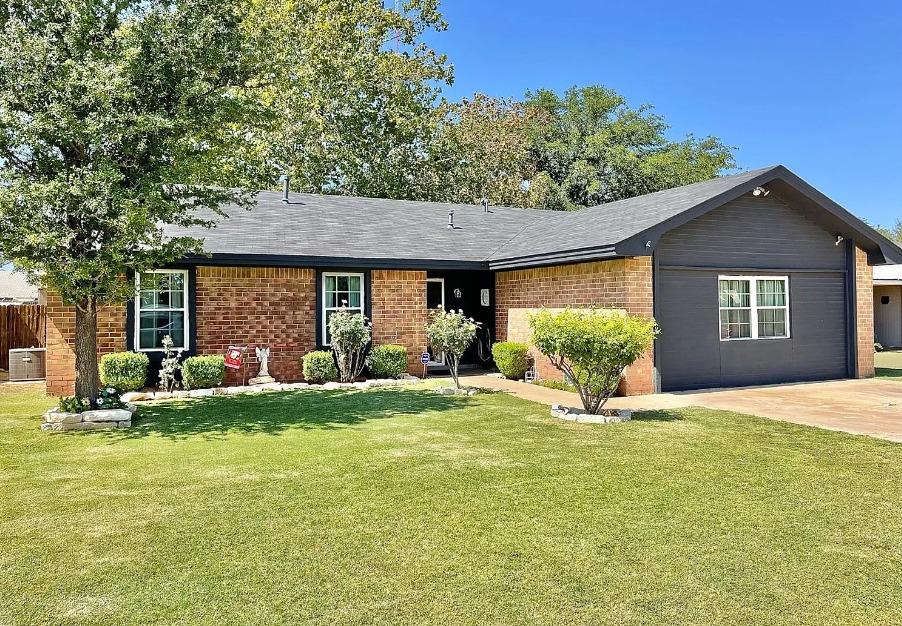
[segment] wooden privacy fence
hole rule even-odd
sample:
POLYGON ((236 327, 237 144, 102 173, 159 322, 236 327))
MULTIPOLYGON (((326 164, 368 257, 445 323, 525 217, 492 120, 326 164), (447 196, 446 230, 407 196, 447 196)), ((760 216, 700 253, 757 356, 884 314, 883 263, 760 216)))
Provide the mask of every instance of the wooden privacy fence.
POLYGON ((27 304, 19 305, 0 306, 0 369, 5 370, 9 369, 9 350, 17 348, 45 347, 46 335, 46 318, 44 305, 27 304))

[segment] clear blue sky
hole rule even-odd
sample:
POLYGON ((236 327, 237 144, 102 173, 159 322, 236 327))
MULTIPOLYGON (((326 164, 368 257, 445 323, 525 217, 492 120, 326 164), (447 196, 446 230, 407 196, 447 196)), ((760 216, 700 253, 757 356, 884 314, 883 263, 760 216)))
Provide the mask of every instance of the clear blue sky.
POLYGON ((770 1, 750 3, 739 2, 562 0, 557 2, 530 0, 444 0, 441 10, 449 23, 449 31, 429 36, 430 45, 447 54, 455 69, 455 84, 445 92, 453 100, 479 91, 495 96, 520 97, 527 89, 545 87, 560 90, 572 85, 603 84, 622 92, 632 104, 649 103, 670 122, 673 137, 714 134, 737 149, 738 166, 744 170, 781 162, 848 209, 867 220, 889 226, 902 213, 902 2, 770 1))

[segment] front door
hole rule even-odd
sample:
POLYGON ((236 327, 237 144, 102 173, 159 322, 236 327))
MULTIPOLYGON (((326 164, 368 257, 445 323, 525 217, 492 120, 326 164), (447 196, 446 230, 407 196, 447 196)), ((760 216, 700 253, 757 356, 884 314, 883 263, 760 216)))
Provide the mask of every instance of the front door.
MULTIPOLYGON (((444 311, 445 307, 444 288, 445 284, 443 278, 429 278, 427 281, 427 294, 426 303, 427 309, 431 311, 440 308, 444 311)), ((444 354, 436 354, 430 345, 428 349, 432 359, 429 364, 431 366, 445 366, 445 361, 444 354)))

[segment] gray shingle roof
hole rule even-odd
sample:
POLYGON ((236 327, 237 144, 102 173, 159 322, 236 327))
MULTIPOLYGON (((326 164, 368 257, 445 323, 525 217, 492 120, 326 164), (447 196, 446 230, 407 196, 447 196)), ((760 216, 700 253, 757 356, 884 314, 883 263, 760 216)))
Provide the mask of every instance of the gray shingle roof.
POLYGON ((649 253, 645 239, 653 243, 663 230, 774 179, 784 180, 800 190, 870 243, 880 257, 902 259, 902 251, 783 167, 771 166, 571 212, 491 206, 488 214, 480 206, 292 193, 284 204, 281 192, 259 192, 252 210, 225 207, 228 218, 217 218, 214 229, 170 229, 167 234, 204 238, 204 250, 220 261, 284 263, 289 262, 328 265, 400 262, 398 267, 514 267, 649 253), (454 230, 447 228, 449 208, 454 211, 454 230))

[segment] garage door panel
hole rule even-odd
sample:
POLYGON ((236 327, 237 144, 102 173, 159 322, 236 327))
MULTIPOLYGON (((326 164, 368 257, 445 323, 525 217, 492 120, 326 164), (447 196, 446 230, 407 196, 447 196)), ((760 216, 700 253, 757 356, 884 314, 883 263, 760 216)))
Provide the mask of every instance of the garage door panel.
POLYGON ((661 381, 664 388, 699 388, 720 385, 719 351, 716 342, 709 341, 712 334, 716 337, 719 326, 717 308, 699 306, 702 300, 717 302, 716 282, 712 284, 708 277, 703 273, 691 271, 663 271, 659 286, 659 293, 656 299, 656 310, 661 333, 657 346, 658 366, 667 377, 661 381))

